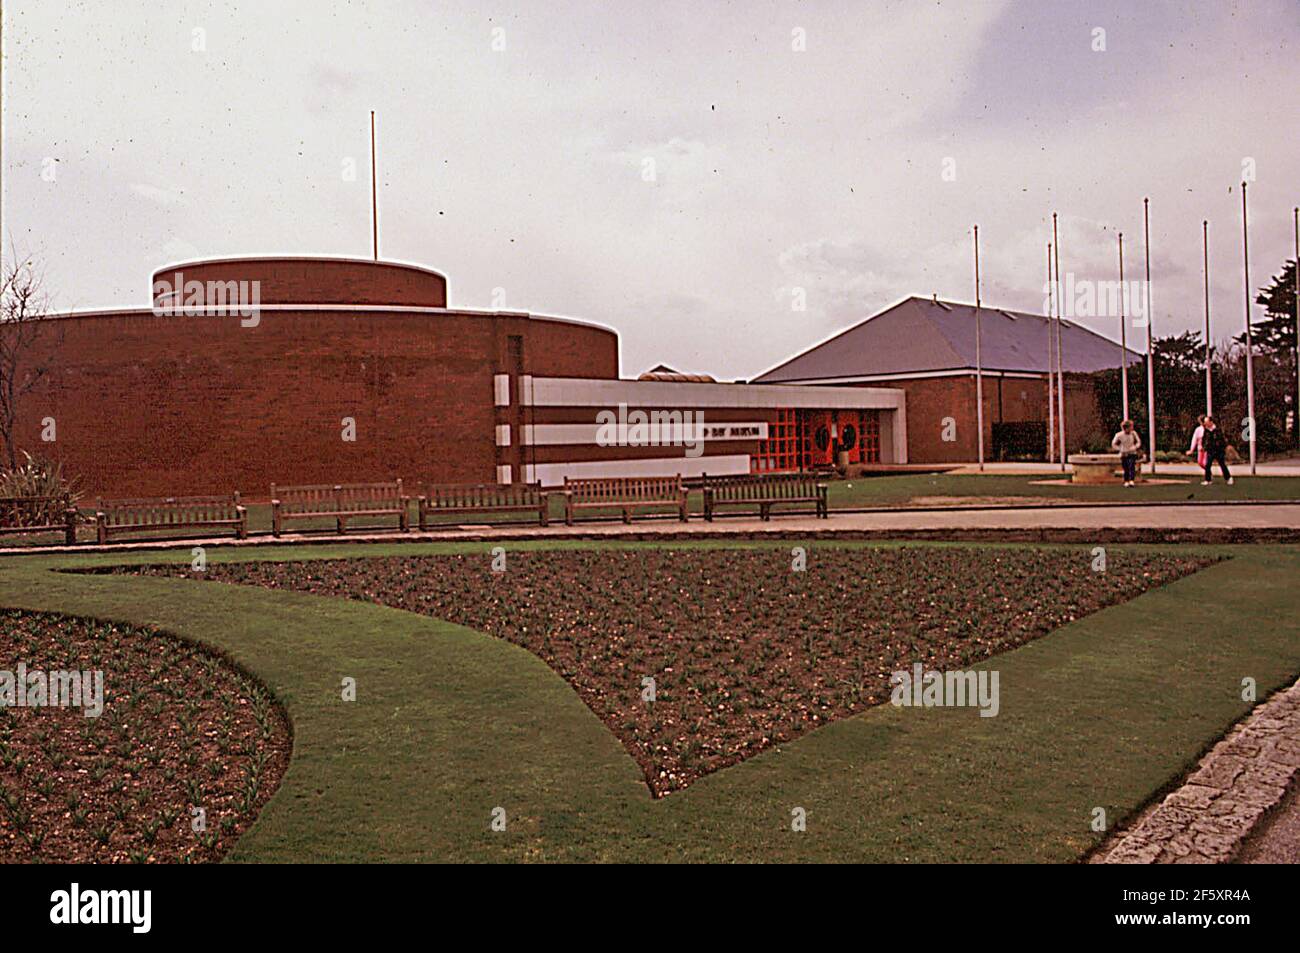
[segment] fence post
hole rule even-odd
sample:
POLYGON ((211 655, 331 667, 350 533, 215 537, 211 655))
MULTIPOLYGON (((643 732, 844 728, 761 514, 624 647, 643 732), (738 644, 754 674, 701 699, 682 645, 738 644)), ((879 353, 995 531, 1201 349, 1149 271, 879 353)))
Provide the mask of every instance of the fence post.
POLYGON ((79 515, 77 510, 71 503, 70 498, 64 497, 65 509, 65 543, 70 546, 76 544, 76 538, 77 524, 79 515))

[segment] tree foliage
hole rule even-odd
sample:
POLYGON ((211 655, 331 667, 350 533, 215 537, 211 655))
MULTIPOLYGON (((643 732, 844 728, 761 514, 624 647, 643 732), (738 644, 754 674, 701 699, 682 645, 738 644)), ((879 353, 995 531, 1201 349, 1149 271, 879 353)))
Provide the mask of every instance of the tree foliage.
POLYGON ((51 369, 49 359, 36 357, 34 347, 41 329, 38 324, 50 313, 50 299, 44 287, 43 275, 31 256, 21 256, 14 252, 0 264, 0 441, 3 445, 8 469, 13 470, 19 465, 15 431, 23 398, 35 388, 51 369))

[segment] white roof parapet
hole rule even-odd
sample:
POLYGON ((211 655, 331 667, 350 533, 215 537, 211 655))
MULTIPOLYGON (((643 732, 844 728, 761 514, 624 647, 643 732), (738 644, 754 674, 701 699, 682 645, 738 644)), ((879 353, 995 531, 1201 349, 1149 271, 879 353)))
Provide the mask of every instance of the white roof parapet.
POLYGON ((761 407, 839 409, 897 409, 903 405, 905 394, 902 389, 877 387, 833 387, 780 384, 742 384, 533 377, 531 406, 542 407, 586 406, 607 407, 623 403, 649 407, 703 407, 734 408, 761 407))

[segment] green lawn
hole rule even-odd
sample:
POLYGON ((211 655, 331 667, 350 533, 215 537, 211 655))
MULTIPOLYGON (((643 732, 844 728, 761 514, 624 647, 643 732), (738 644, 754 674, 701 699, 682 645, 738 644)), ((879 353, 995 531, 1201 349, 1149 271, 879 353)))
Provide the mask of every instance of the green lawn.
MULTIPOLYGON (((1001 672, 1001 714, 982 720, 973 709, 873 709, 706 778, 660 801, 651 799, 636 764, 561 678, 533 655, 509 643, 421 616, 357 602, 188 580, 52 573, 50 568, 188 559, 188 553, 9 558, 0 563, 0 605, 76 613, 158 626, 221 648, 261 677, 285 704, 295 728, 294 757, 280 789, 229 858, 235 861, 627 860, 1070 861, 1098 841, 1088 826, 1093 806, 1104 806, 1113 821, 1133 811, 1182 771, 1248 707, 1238 695, 1242 677, 1256 678, 1262 694, 1290 682, 1300 670, 1295 584, 1300 575, 1299 547, 1241 547, 1217 550, 1233 558, 1126 604, 1104 610, 985 664, 1001 672), (337 688, 345 675, 358 679, 358 701, 342 703, 337 688), (489 830, 491 811, 499 805, 507 811, 507 831, 489 830), (789 830, 794 807, 807 809, 807 833, 789 830)), ((209 552, 212 561, 488 551, 488 545, 396 544, 209 552)))
POLYGON ((1176 484, 1148 485, 1126 488, 1121 485, 1038 485, 1040 481, 1060 479, 1059 474, 925 474, 871 477, 831 482, 829 494, 831 508, 905 505, 926 497, 994 498, 1031 497, 1043 501, 1101 502, 1118 501, 1134 502, 1155 501, 1300 500, 1300 477, 1237 477, 1234 485, 1228 487, 1216 473, 1215 481, 1210 487, 1201 486, 1199 476, 1157 473, 1157 478, 1185 481, 1176 484))

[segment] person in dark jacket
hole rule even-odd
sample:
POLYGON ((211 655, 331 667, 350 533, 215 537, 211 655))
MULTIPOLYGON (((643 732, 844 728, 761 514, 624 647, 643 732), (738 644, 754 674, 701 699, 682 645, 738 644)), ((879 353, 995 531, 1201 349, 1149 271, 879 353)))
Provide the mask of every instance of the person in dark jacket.
POLYGON ((1201 442, 1201 448, 1205 454, 1204 475, 1203 485, 1210 485, 1212 481, 1212 465, 1217 462, 1219 466, 1226 483, 1230 485, 1234 483, 1226 462, 1227 440, 1212 416, 1206 416, 1204 424, 1204 431, 1201 442))

